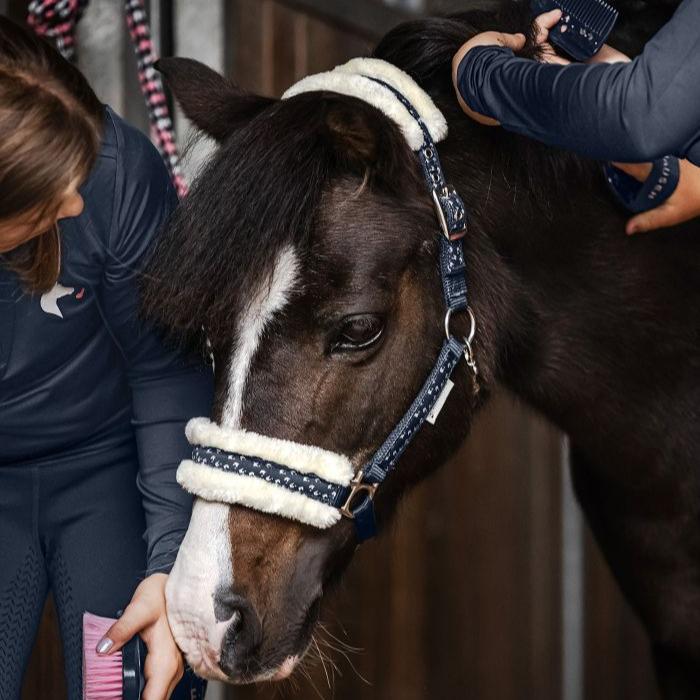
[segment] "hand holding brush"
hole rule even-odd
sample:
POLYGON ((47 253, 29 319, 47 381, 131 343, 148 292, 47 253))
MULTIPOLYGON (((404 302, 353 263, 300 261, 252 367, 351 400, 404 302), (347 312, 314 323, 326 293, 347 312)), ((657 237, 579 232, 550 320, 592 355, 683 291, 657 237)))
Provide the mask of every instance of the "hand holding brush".
POLYGON ((172 635, 167 621, 164 592, 167 575, 159 573, 150 576, 142 581, 122 615, 117 621, 86 614, 84 621, 84 700, 106 700, 111 698, 129 700, 167 700, 184 674, 184 661, 172 635))

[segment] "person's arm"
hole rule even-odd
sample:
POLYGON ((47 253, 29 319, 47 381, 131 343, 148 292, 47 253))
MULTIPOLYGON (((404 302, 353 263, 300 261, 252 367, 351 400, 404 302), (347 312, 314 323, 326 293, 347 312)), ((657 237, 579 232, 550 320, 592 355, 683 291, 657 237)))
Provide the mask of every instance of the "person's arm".
POLYGON ((138 286, 140 274, 161 227, 177 202, 167 171, 157 151, 144 135, 122 124, 116 125, 119 140, 114 216, 108 245, 107 260, 103 283, 102 312, 125 361, 132 397, 132 423, 135 432, 139 461, 138 483, 145 509, 148 573, 169 572, 189 522, 192 498, 176 482, 175 473, 180 461, 189 455, 189 447, 183 430, 188 418, 209 414, 213 390, 211 369, 186 360, 174 349, 167 346, 159 333, 144 324, 140 315, 138 286))
POLYGON ((176 482, 175 474, 179 463, 190 452, 184 432, 185 421, 194 416, 209 415, 213 392, 213 376, 210 368, 193 364, 165 345, 159 334, 145 325, 140 317, 138 285, 139 277, 160 228, 177 202, 168 174, 159 155, 146 136, 114 118, 118 149, 112 224, 107 245, 105 269, 101 294, 102 314, 124 359, 132 394, 132 422, 135 433, 139 460, 138 482, 146 515, 147 574, 118 622, 107 632, 103 647, 105 654, 115 651, 138 632, 149 649, 146 676, 149 697, 164 700, 182 674, 183 662, 167 623, 164 592, 165 582, 190 519, 192 502, 190 497, 176 482))
POLYGON ((637 162, 652 160, 671 153, 700 166, 700 0, 685 0, 672 19, 646 46, 641 56, 630 63, 553 65, 519 58, 508 47, 478 45, 465 51, 456 63, 456 83, 460 96, 473 112, 491 117, 508 129, 595 159, 637 162))

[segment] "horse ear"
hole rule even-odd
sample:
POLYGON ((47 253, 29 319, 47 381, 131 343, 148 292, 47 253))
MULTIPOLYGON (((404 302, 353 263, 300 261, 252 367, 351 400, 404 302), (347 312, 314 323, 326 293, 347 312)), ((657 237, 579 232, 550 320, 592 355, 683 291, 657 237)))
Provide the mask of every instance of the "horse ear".
POLYGON ((223 141, 240 126, 246 123, 268 106, 274 103, 274 99, 256 95, 243 90, 201 62, 188 58, 170 57, 159 59, 154 66, 163 74, 165 80, 185 114, 195 126, 219 142, 223 141))
POLYGON ((374 181, 381 180, 388 184, 403 181, 406 172, 414 171, 415 160, 403 137, 395 126, 387 118, 383 118, 374 107, 354 99, 351 101, 343 95, 330 98, 325 114, 325 125, 334 150, 340 162, 362 178, 370 177, 374 181))
POLYGON ((339 98, 331 103, 326 113, 325 122, 336 151, 352 163, 364 167, 370 167, 376 164, 379 154, 379 135, 376 127, 365 110, 355 104, 350 104, 339 98))

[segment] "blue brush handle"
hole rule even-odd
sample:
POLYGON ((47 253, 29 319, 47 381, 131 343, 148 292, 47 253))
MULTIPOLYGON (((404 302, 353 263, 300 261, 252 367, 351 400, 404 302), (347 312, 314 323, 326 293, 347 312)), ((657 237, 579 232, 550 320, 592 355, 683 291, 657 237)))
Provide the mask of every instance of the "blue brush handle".
POLYGON ((145 683, 143 675, 143 670, 146 654, 146 647, 140 636, 137 635, 126 643, 122 649, 123 700, 140 700, 145 683))
MULTIPOLYGON (((147 651, 146 646, 138 634, 122 647, 122 677, 123 681, 122 700, 141 700, 141 698, 145 683, 143 672, 147 651)), ((186 667, 184 676, 172 696, 172 700, 204 700, 207 685, 206 681, 196 676, 189 667, 186 667)))

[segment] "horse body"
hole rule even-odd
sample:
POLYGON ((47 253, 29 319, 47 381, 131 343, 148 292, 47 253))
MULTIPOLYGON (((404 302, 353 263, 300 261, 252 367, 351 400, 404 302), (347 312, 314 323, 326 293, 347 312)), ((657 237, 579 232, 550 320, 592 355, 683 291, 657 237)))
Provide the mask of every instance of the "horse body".
MULTIPOLYGON (((672 232, 629 238, 623 234, 624 215, 609 201, 596 165, 469 122, 456 107, 449 80, 449 58, 475 29, 455 19, 397 29, 374 52, 413 75, 429 92, 448 120, 451 135, 439 148, 446 173, 467 204, 472 222, 465 243, 471 304, 479 321, 475 349, 483 387, 477 396, 465 366, 457 369, 456 386, 434 427, 421 432, 376 497, 380 525, 389 519, 401 494, 446 460, 467 435, 472 418, 495 384, 504 385, 567 432, 571 438, 575 489, 595 534, 623 590, 643 619, 652 639, 662 687, 667 698, 695 697, 700 689, 700 506, 697 421, 700 402, 699 318, 700 226, 694 222, 672 232)), ((189 117, 222 142, 221 149, 176 217, 156 254, 146 292, 146 311, 166 326, 194 334, 204 322, 217 364, 217 395, 214 418, 221 424, 324 447, 348 455, 356 469, 376 449, 408 406, 435 359, 444 333, 434 214, 412 155, 395 126, 371 107, 354 99, 326 93, 301 95, 285 104, 242 93, 204 67, 175 59, 162 67, 189 117)), ((356 544, 349 520, 324 531, 240 507, 196 501, 193 519, 169 584, 169 615, 179 643, 198 672, 239 682, 287 676, 308 645, 322 594, 348 563, 356 544)), ((452 324, 466 333, 467 318, 455 317, 452 324)))

